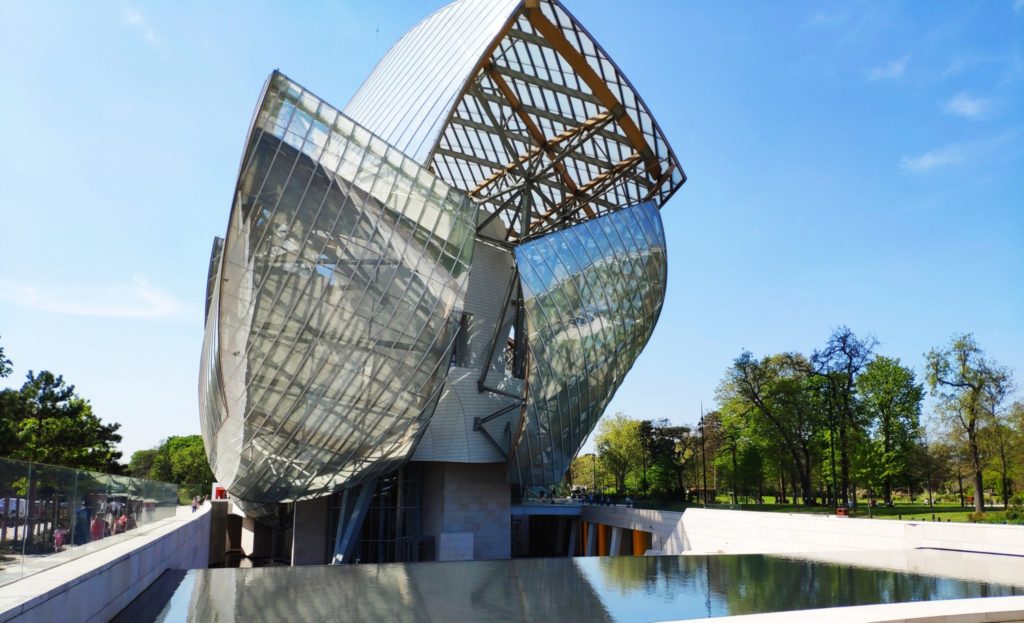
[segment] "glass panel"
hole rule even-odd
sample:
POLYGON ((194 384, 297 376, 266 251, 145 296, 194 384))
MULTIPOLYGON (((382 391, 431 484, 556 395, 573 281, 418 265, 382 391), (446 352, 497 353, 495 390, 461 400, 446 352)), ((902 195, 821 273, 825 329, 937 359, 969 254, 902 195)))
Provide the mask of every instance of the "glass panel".
MULTIPOLYGON (((397 442, 426 425, 443 380, 456 325, 454 316, 462 305, 475 233, 475 205, 411 160, 283 76, 273 74, 260 110, 276 107, 297 109, 287 125, 264 122, 250 134, 261 137, 240 175, 237 198, 222 256, 232 261, 219 285, 221 303, 207 327, 207 342, 221 344, 204 349, 204 370, 229 370, 221 379, 216 372, 203 374, 204 434, 217 478, 238 499, 259 504, 321 493, 345 480, 330 476, 345 473, 353 485, 384 460, 404 459, 411 448, 397 442), (328 149, 305 149, 291 137, 301 134, 328 149), (241 210, 244 205, 263 205, 272 199, 270 210, 241 210)), ((270 113, 256 115, 257 122, 276 118, 270 113)))
POLYGON ((145 526, 175 515, 178 504, 178 485, 6 459, 0 460, 0 586, 145 532, 145 526))
POLYGON ((527 338, 530 351, 525 422, 513 446, 508 479, 525 486, 558 484, 572 459, 593 428, 628 371, 650 337, 664 297, 665 257, 660 216, 653 204, 647 203, 618 211, 519 245, 514 252, 521 277, 527 321, 527 338), (643 224, 651 228, 651 232, 639 231, 643 224))

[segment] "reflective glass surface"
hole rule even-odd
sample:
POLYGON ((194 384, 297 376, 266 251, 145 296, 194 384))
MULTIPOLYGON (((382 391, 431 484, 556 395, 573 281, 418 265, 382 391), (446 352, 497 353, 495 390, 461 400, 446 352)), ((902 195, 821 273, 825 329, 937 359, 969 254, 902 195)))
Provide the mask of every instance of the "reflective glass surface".
POLYGON ((114 620, 201 621, 479 621, 599 621, 644 622, 884 603, 1024 594, 1020 587, 756 555, 722 556, 606 557, 315 567, 192 570, 184 577, 173 596, 156 615, 129 608, 114 620))
POLYGON ((522 286, 527 322, 529 354, 525 416, 510 459, 509 480, 527 486, 557 484, 650 337, 663 303, 667 268, 664 238, 659 211, 649 202, 618 211, 519 245, 515 251, 522 286))
POLYGON ((268 503, 326 493, 344 483, 353 484, 394 467, 409 455, 437 400, 447 368, 471 261, 476 208, 464 195, 287 78, 276 72, 268 82, 251 129, 224 246, 213 250, 218 278, 212 283, 200 383, 203 432, 216 477, 241 502, 268 503))
POLYGON ((0 459, 0 586, 145 532, 148 525, 175 515, 178 502, 178 485, 148 480, 4 459, 0 459))

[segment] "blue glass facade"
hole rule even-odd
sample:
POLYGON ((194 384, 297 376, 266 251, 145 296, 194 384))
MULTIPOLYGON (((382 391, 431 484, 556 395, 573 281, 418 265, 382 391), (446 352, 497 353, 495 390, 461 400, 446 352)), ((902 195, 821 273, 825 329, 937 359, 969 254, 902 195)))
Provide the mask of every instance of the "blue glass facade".
POLYGON ((663 305, 667 273, 665 242, 659 211, 649 202, 603 216, 519 245, 515 252, 521 280, 528 330, 528 386, 523 421, 511 453, 509 480, 524 485, 554 485, 561 481, 572 459, 592 431, 605 408, 650 337, 663 305))

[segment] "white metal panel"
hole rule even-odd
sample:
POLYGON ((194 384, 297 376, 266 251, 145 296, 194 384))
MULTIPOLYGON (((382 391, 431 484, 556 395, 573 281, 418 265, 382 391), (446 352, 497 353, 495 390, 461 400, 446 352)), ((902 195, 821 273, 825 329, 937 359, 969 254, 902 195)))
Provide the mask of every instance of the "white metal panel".
POLYGON ((472 76, 474 69, 507 20, 519 8, 520 0, 459 0, 439 10, 421 22, 400 39, 379 63, 342 112, 421 164, 425 164, 465 84, 472 76))

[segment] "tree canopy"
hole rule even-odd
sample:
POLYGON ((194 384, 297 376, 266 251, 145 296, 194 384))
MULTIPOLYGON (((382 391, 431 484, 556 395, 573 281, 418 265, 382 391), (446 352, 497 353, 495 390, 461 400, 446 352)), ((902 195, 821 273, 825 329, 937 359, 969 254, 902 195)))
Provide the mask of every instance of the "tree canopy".
POLYGON ((855 504, 865 496, 889 505, 898 494, 912 498, 925 491, 929 500, 940 494, 965 503, 972 497, 976 510, 984 509, 985 497, 1009 505, 1018 483, 1024 479, 1024 401, 1013 399, 1016 388, 1009 370, 990 359, 969 334, 954 337, 949 344, 926 353, 921 381, 911 366, 877 351, 876 340, 859 336, 847 327, 838 327, 810 357, 797 352, 757 355, 745 350, 726 369, 716 394, 717 408, 704 415, 701 427, 675 425, 665 418, 633 419, 619 412, 599 425, 595 454, 580 456, 573 468, 573 481, 609 492, 636 494, 673 499, 701 500, 706 472, 709 491, 729 494, 732 504, 774 496, 776 501, 842 505, 855 504), (926 384, 935 398, 935 418, 926 423, 922 415, 926 384))
POLYGON ((121 473, 120 454, 115 445, 121 441, 118 423, 104 423, 94 412, 89 402, 76 394, 74 386, 66 383, 62 376, 46 371, 36 373, 29 371, 25 382, 20 389, 7 389, 0 391, 0 452, 9 458, 111 473, 121 473))
POLYGON ((137 477, 175 483, 184 487, 183 499, 205 494, 209 491, 214 481, 214 476, 209 465, 201 435, 188 436, 173 436, 168 438, 155 448, 137 451, 132 454, 128 468, 128 474, 137 477))

